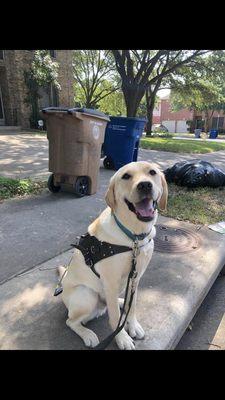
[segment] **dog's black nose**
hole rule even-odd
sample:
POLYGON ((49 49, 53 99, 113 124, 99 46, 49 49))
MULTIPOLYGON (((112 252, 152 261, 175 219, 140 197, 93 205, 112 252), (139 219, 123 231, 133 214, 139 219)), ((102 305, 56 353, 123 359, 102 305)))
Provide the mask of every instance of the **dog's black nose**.
POLYGON ((152 183, 148 181, 144 181, 140 182, 137 186, 137 190, 142 193, 151 193, 152 187, 152 183))

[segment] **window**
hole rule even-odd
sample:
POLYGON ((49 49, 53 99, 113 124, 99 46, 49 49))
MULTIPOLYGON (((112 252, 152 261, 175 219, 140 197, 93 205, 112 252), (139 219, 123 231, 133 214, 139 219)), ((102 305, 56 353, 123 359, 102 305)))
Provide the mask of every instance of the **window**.
POLYGON ((51 87, 51 98, 52 106, 56 107, 60 106, 59 105, 58 93, 56 89, 52 84, 51 87))
POLYGON ((224 117, 213 117, 212 120, 212 129, 222 129, 224 124, 224 117))
POLYGON ((4 50, 0 50, 0 60, 3 60, 4 58, 4 50))
POLYGON ((52 58, 56 58, 56 51, 54 50, 49 50, 50 54, 50 55, 52 58))
POLYGON ((195 129, 202 129, 204 121, 203 122, 201 117, 196 117, 195 122, 195 129))
POLYGON ((219 129, 223 128, 224 122, 224 117, 219 117, 218 125, 218 129, 219 129))
POLYGON ((0 125, 4 124, 5 120, 4 122, 4 112, 3 101, 2 97, 1 86, 0 87, 0 125))

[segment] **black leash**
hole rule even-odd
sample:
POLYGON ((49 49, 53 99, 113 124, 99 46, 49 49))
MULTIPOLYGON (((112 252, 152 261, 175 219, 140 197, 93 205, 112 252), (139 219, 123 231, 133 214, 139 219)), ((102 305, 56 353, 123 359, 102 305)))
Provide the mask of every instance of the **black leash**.
MULTIPOLYGON (((131 269, 128 276, 125 293, 124 302, 116 329, 101 342, 91 350, 104 350, 110 344, 113 339, 123 328, 127 320, 132 304, 136 288, 135 281, 137 274, 136 268, 137 260, 137 256, 140 252, 138 244, 138 241, 143 239, 148 236, 151 232, 140 234, 138 235, 134 234, 121 224, 121 223, 114 214, 115 221, 122 231, 132 240, 134 244, 133 248, 122 246, 100 241, 96 238, 88 233, 77 238, 79 241, 71 246, 78 248, 82 253, 85 259, 86 264, 90 266, 93 272, 100 278, 99 274, 95 270, 94 265, 99 261, 110 256, 124 252, 131 251, 132 249, 132 260, 131 269), (129 287, 131 281, 130 296, 126 314, 125 311, 127 304, 129 287), (125 312, 125 317, 121 325, 121 322, 125 312)), ((67 270, 68 266, 65 271, 55 289, 54 296, 59 295, 63 290, 61 283, 64 276, 67 270)), ((139 247, 145 246, 143 245, 139 247)))
POLYGON ((123 328, 126 322, 131 308, 136 287, 135 286, 135 279, 137 276, 136 266, 137 262, 136 260, 138 253, 138 240, 134 241, 134 246, 132 256, 132 262, 131 269, 129 273, 125 292, 124 303, 121 312, 120 318, 117 326, 116 329, 101 342, 96 346, 92 349, 95 350, 104 350, 111 343, 114 338, 123 328), (120 324, 125 311, 128 296, 130 281, 131 283, 131 290, 130 295, 127 312, 123 321, 121 325, 120 324))

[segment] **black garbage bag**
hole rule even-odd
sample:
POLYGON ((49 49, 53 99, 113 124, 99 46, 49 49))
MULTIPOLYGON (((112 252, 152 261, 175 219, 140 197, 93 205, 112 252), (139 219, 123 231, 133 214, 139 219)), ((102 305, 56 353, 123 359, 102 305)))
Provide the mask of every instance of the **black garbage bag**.
POLYGON ((167 168, 164 172, 166 179, 168 183, 175 183, 176 185, 190 187, 188 188, 203 187, 218 187, 225 186, 225 173, 221 170, 213 166, 211 163, 197 159, 196 160, 179 162, 175 164, 171 168, 167 168))

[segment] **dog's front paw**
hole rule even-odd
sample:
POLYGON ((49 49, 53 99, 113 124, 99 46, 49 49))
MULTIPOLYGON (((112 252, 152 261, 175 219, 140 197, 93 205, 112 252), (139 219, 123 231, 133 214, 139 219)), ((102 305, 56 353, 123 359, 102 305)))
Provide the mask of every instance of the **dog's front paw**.
POLYGON ((143 339, 145 335, 145 332, 142 327, 136 319, 135 319, 128 321, 126 329, 129 334, 132 338, 143 339))
POLYGON ((134 350, 135 348, 135 347, 134 343, 132 339, 124 329, 122 329, 121 332, 120 332, 117 334, 115 339, 118 346, 121 350, 134 350))
POLYGON ((99 340, 96 334, 92 331, 88 329, 87 330, 84 335, 83 333, 83 335, 82 338, 84 342, 87 347, 94 347, 98 345, 99 344, 99 340))

